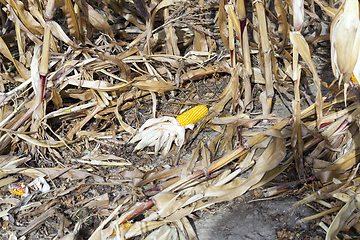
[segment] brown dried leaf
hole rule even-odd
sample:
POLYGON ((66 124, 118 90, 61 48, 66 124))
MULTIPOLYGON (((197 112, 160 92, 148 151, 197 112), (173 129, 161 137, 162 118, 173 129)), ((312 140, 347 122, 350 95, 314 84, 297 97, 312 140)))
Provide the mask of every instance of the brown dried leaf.
POLYGON ((22 22, 33 34, 38 35, 43 35, 44 31, 43 27, 41 26, 39 22, 38 23, 26 9, 25 11, 25 7, 21 0, 8 0, 9 3, 11 7, 15 10, 17 15, 18 15, 22 22))
POLYGON ((25 68, 25 66, 12 57, 12 55, 7 46, 1 37, 0 38, 0 52, 8 59, 13 62, 14 65, 23 79, 26 80, 30 78, 31 76, 31 74, 29 70, 25 68))
POLYGON ((72 47, 76 49, 82 48, 79 46, 69 38, 58 23, 54 21, 47 21, 46 23, 50 29, 52 34, 52 35, 61 40, 72 47))
MULTIPOLYGON (((24 140, 29 143, 37 146, 46 147, 53 147, 57 148, 60 147, 65 146, 66 142, 64 141, 45 140, 39 140, 28 135, 24 134, 17 134, 18 137, 24 140)), ((76 141, 71 141, 67 143, 69 144, 74 142, 76 141)))
POLYGON ((234 124, 237 126, 244 126, 249 128, 253 128, 258 122, 264 120, 268 120, 273 123, 277 123, 283 120, 285 118, 281 117, 278 117, 277 118, 275 114, 263 115, 259 116, 253 119, 249 119, 249 116, 245 114, 239 114, 234 116, 228 117, 214 118, 212 121, 213 124, 234 124))
MULTIPOLYGON (((217 192, 212 192, 211 195, 219 196, 218 201, 227 201, 241 195, 247 191, 251 187, 259 182, 267 171, 274 169, 280 163, 284 157, 286 153, 285 145, 283 138, 276 137, 272 141, 270 145, 266 148, 261 156, 257 160, 254 168, 245 182, 240 182, 240 185, 232 189, 227 189, 223 192, 220 188, 217 192)), ((206 193, 211 191, 211 186, 204 192, 206 193)), ((226 188, 226 185, 223 187, 226 188)))
POLYGON ((136 15, 132 14, 129 10, 124 7, 122 3, 115 0, 104 0, 103 2, 108 5, 109 9, 110 8, 116 13, 128 21, 132 23, 136 26, 142 31, 145 31, 146 29, 145 25, 144 25, 136 15))
POLYGON ((187 234, 186 234, 189 240, 196 240, 198 239, 197 235, 190 222, 188 219, 188 218, 185 217, 180 220, 184 227, 184 231, 185 230, 187 234))
POLYGON ((175 227, 166 224, 157 229, 148 235, 145 239, 146 240, 150 240, 173 239, 177 239, 182 240, 183 235, 179 235, 179 233, 175 227))
POLYGON ((279 0, 275 0, 274 3, 274 7, 278 17, 278 25, 279 23, 278 32, 279 34, 282 39, 281 43, 281 47, 279 51, 280 52, 284 49, 285 45, 286 45, 289 38, 289 28, 287 20, 287 17, 281 1, 279 0))
POLYGON ((322 0, 314 0, 314 2, 318 4, 325 14, 331 18, 334 18, 336 14, 338 11, 338 9, 328 6, 328 3, 322 0))
MULTIPOLYGON (((195 204, 191 205, 193 206, 188 206, 180 209, 174 212, 169 216, 164 219, 166 221, 171 221, 169 222, 177 221, 185 217, 190 215, 194 210, 195 204)), ((184 200, 186 199, 187 200, 185 197, 184 200)))
POLYGON ((7 155, 0 155, 0 167, 3 168, 15 168, 19 166, 24 163, 25 163, 31 159, 31 157, 23 157, 7 155))
POLYGON ((200 156, 200 148, 203 144, 201 141, 193 151, 192 157, 191 157, 190 161, 187 161, 186 164, 186 168, 183 169, 182 174, 182 178, 183 178, 189 175, 193 172, 195 165, 195 164, 198 160, 200 156))
POLYGON ((141 17, 142 17, 147 21, 149 21, 150 17, 150 12, 149 14, 148 6, 146 5, 144 0, 132 0, 134 1, 134 5, 138 12, 141 17))
POLYGON ((109 205, 109 198, 108 193, 106 193, 96 197, 83 206, 85 208, 87 208, 100 207, 109 205))
POLYGON ((0 188, 4 186, 8 185, 18 180, 16 177, 13 177, 11 176, 0 180, 0 188))
POLYGON ((292 43, 302 57, 309 67, 313 75, 315 84, 317 87, 316 106, 317 124, 318 130, 320 127, 321 122, 322 124, 322 109, 323 103, 321 91, 321 81, 317 73, 317 71, 313 62, 311 58, 309 47, 306 41, 302 35, 300 34, 302 33, 295 32, 291 32, 290 35, 290 39, 292 43))
POLYGON ((171 91, 177 88, 176 87, 176 86, 169 84, 165 82, 159 81, 146 80, 144 81, 138 81, 132 84, 134 86, 142 90, 146 90, 150 91, 164 93, 162 92, 171 91))
POLYGON ((120 68, 120 73, 123 78, 127 80, 129 80, 131 76, 130 75, 130 68, 121 60, 113 56, 106 55, 102 53, 98 53, 98 54, 100 58, 101 59, 106 62, 116 65, 120 68))
POLYGON ((55 213, 57 206, 56 206, 49 209, 43 213, 38 217, 34 219, 31 221, 30 222, 27 227, 18 234, 18 236, 22 236, 35 230, 44 222, 50 217, 52 217, 55 213))
POLYGON ((88 22, 95 28, 103 31, 107 34, 112 38, 114 37, 113 31, 108 23, 101 14, 96 11, 91 5, 86 2, 86 0, 75 0, 75 1, 78 5, 82 11, 88 22))
POLYGON ((209 150, 209 149, 206 148, 202 142, 201 143, 201 158, 202 166, 205 170, 206 169, 210 166, 211 157, 211 154, 209 150))
POLYGON ((0 174, 0 178, 5 175, 19 173, 17 174, 22 174, 31 177, 35 179, 35 178, 48 176, 52 179, 56 178, 57 177, 73 179, 84 179, 87 177, 93 177, 95 181, 100 182, 104 182, 103 178, 93 174, 87 173, 87 172, 75 169, 71 169, 67 168, 65 169, 51 168, 36 168, 32 169, 28 168, 0 168, 1 171, 3 175, 0 174))
POLYGON ((150 221, 146 222, 142 221, 139 221, 130 226, 125 235, 126 238, 130 238, 135 236, 147 233, 147 232, 159 227, 165 224, 167 222, 154 221, 150 221))
POLYGON ((65 15, 67 22, 68 28, 70 31, 70 35, 75 37, 76 39, 81 40, 81 35, 78 23, 77 17, 75 13, 73 5, 71 0, 56 0, 57 5, 61 8, 65 15))
MULTIPOLYGON (((175 28, 174 28, 170 26, 166 26, 164 29, 165 30, 166 38, 166 46, 167 54, 172 55, 180 56, 180 52, 178 46, 177 47, 178 38, 175 31, 175 28)), ((169 16, 169 8, 165 8, 164 11, 164 20, 166 21, 169 16)))
POLYGON ((330 226, 326 235, 326 240, 330 240, 334 239, 344 225, 347 220, 351 215, 354 210, 357 209, 357 203, 356 198, 353 198, 352 200, 346 203, 338 213, 335 218, 332 222, 330 226))

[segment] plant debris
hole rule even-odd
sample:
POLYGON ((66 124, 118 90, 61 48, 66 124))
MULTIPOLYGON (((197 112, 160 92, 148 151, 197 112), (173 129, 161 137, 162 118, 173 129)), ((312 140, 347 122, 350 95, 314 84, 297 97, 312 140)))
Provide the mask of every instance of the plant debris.
MULTIPOLYGON (((198 239, 190 220, 197 212, 212 208, 215 204, 233 200, 253 191, 253 201, 284 194, 292 194, 302 199, 293 208, 305 203, 317 209, 318 213, 301 221, 317 221, 318 228, 324 230, 327 239, 350 238, 349 232, 360 233, 359 125, 360 29, 358 0, 332 1, 244 1, 134 0, 108 1, 62 0, 1 0, 0 142, 0 225, 9 239, 39 238, 66 239, 198 239), (288 178, 281 177, 285 172, 292 173, 288 178)), ((298 236, 284 229, 278 229, 279 239, 298 236)))

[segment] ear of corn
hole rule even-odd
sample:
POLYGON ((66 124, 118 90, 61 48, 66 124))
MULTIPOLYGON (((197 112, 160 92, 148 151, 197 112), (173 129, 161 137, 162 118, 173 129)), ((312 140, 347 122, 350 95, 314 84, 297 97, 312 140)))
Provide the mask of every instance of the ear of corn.
POLYGON ((345 88, 348 84, 359 56, 360 42, 360 33, 359 10, 359 4, 358 0, 346 0, 343 6, 343 11, 339 11, 333 20, 331 26, 330 34, 331 44, 331 54, 333 71, 335 76, 339 77, 339 81, 344 81, 344 94, 346 94, 345 88))
POLYGON ((179 121, 180 125, 181 126, 185 126, 189 124, 195 123, 205 116, 206 116, 208 112, 208 108, 206 106, 202 105, 197 105, 199 106, 194 107, 178 116, 176 119, 179 121))

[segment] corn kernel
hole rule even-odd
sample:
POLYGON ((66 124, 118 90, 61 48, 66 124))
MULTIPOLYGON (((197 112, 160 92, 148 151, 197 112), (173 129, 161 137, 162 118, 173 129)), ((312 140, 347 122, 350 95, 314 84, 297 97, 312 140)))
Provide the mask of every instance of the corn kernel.
POLYGON ((356 78, 354 74, 351 75, 351 80, 355 85, 359 87, 360 86, 359 83, 356 78))
POLYGON ((21 183, 11 183, 13 184, 9 184, 9 192, 15 195, 20 196, 25 195, 23 194, 28 193, 28 189, 26 185, 23 183, 19 184, 21 183))
POLYGON ((199 106, 194 107, 178 116, 176 119, 179 121, 180 125, 181 126, 185 126, 189 124, 195 123, 207 115, 208 111, 208 109, 206 106, 202 105, 197 105, 199 106))
MULTIPOLYGON (((118 228, 120 232, 124 231, 124 230, 132 225, 132 223, 127 223, 129 222, 122 224, 118 227, 118 228)), ((114 229, 113 233, 108 237, 115 236, 116 235, 116 231, 114 229)))

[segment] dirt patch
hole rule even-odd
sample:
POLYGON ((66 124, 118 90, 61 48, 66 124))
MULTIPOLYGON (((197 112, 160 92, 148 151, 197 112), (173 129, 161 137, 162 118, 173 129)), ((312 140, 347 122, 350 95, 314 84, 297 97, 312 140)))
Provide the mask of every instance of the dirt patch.
POLYGON ((250 239, 254 240, 259 239, 269 240, 278 239, 317 239, 315 238, 324 239, 326 234, 311 222, 300 223, 300 219, 315 214, 311 209, 302 206, 290 211, 291 206, 298 200, 292 197, 283 198, 281 197, 275 200, 268 200, 246 203, 235 201, 227 204, 218 211, 210 212, 203 211, 200 215, 200 219, 195 221, 195 227, 198 234, 199 240, 221 239, 234 240, 238 239, 241 240, 250 239))

